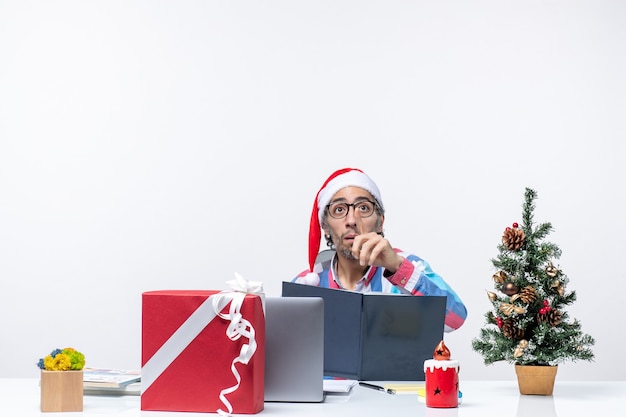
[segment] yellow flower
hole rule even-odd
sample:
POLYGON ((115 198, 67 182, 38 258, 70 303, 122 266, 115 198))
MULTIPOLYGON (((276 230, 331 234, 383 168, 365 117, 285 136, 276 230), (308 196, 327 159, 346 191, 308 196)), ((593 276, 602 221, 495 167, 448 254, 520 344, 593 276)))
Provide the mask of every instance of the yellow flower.
POLYGON ((46 370, 58 371, 71 370, 71 360, 69 356, 65 354, 61 353, 53 357, 49 355, 44 358, 44 364, 46 370))

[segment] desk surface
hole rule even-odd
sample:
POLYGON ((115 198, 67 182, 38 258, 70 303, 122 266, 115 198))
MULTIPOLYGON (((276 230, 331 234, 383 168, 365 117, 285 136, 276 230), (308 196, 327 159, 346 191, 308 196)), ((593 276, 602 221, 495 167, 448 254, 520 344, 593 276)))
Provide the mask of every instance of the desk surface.
MULTIPOLYGON (((325 402, 317 404, 279 403, 266 403, 260 416, 287 415, 327 417, 353 415, 361 417, 387 415, 397 417, 407 416, 454 417, 514 416, 519 417, 561 417, 579 415, 622 416, 626 396, 626 381, 610 382, 559 382, 557 378, 552 397, 520 395, 515 381, 461 381, 460 385, 463 396, 462 405, 453 409, 436 409, 426 407, 416 394, 401 394, 391 395, 358 386, 354 387, 349 396, 328 396, 325 402)), ((170 417, 187 417, 217 415, 212 413, 189 413, 140 411, 140 396, 84 396, 84 413, 41 413, 39 407, 39 379, 6 379, 0 379, 0 416, 21 417, 59 415, 93 417, 97 416, 170 417)))

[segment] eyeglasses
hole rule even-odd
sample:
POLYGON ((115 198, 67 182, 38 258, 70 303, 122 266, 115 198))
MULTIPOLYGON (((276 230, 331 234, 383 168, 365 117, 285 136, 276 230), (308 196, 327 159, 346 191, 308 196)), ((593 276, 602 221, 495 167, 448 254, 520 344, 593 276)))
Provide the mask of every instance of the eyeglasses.
POLYGON ((371 216, 374 212, 376 207, 376 203, 368 200, 363 200, 350 204, 342 202, 338 202, 332 203, 326 206, 327 209, 330 216, 335 219, 342 219, 346 217, 351 206, 354 210, 355 214, 357 213, 362 218, 366 218, 371 216))

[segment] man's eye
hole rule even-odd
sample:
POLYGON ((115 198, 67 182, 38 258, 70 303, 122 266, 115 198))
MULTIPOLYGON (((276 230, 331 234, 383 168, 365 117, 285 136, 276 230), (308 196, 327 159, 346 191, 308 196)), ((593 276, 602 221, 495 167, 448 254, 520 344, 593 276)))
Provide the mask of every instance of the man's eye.
POLYGON ((362 213, 369 213, 372 209, 369 204, 365 203, 362 203, 357 206, 358 211, 359 211, 362 213))

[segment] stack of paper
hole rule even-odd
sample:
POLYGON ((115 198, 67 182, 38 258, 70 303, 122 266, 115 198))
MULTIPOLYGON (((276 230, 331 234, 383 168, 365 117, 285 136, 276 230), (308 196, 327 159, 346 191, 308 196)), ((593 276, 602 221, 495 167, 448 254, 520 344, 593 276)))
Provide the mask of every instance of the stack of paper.
POLYGON ((141 372, 137 370, 123 370, 96 368, 83 368, 83 386, 85 394, 107 394, 112 393, 130 395, 137 395, 140 391, 141 372))
POLYGON ((350 392, 352 388, 357 384, 357 380, 345 379, 323 379, 323 389, 325 393, 346 393, 350 392))

